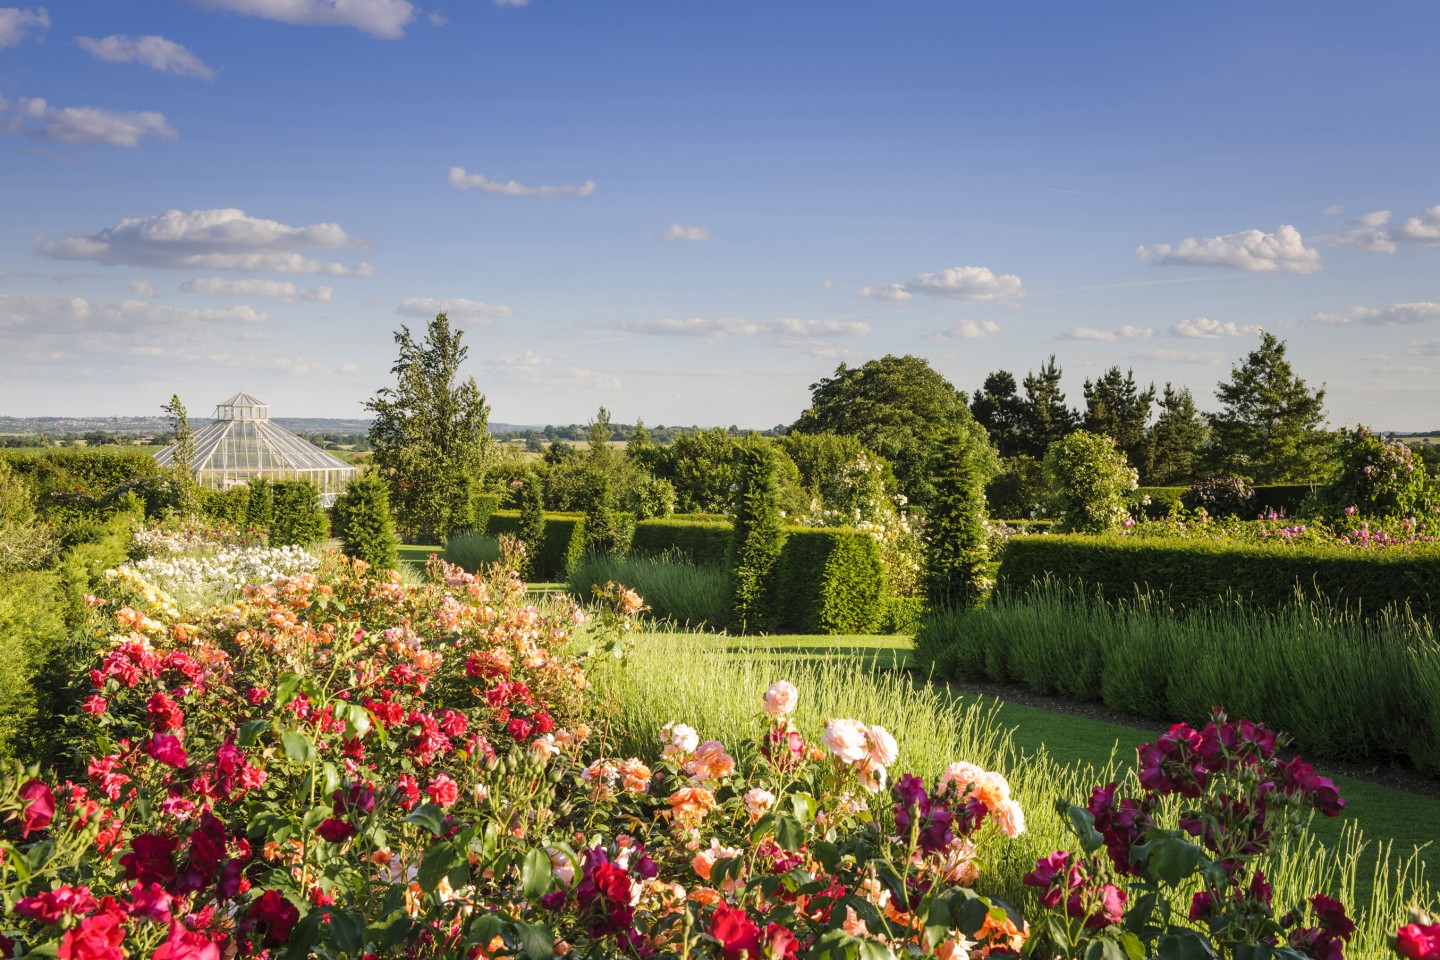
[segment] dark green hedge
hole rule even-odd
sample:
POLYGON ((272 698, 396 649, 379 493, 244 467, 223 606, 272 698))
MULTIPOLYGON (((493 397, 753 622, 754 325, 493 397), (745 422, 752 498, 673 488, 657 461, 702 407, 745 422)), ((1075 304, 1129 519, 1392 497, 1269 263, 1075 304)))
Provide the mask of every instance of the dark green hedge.
POLYGON ((1370 616, 1408 603, 1417 615, 1440 616, 1440 546, 1370 551, 1355 548, 1228 544, 1205 541, 1156 541, 1102 536, 1060 535, 1014 539, 1007 546, 996 586, 1002 595, 1023 596, 1032 584, 1048 576, 1063 582, 1081 582, 1110 601, 1133 599, 1139 590, 1160 593, 1172 608, 1203 607, 1228 596, 1257 608, 1277 609, 1293 603, 1298 593, 1370 616))
POLYGON ((724 520, 676 518, 645 520, 636 523, 631 548, 633 555, 644 557, 657 557, 663 554, 677 554, 692 563, 701 566, 724 567, 732 533, 732 525, 724 520))
MULTIPOLYGON (((533 576, 537 581, 554 582, 566 580, 569 572, 583 554, 583 515, 576 513, 547 513, 543 539, 534 555, 533 576)), ((486 535, 497 538, 503 535, 519 537, 519 511, 497 511, 490 515, 485 531, 486 535)))
POLYGON ((318 488, 312 480, 272 480, 273 518, 268 541, 273 545, 311 545, 329 536, 329 517, 320 505, 318 488))
POLYGON ((807 634, 855 634, 875 632, 881 625, 887 609, 882 593, 884 574, 879 547, 871 534, 842 528, 790 528, 776 568, 777 630, 807 634))
POLYGON ((1255 513, 1263 513, 1268 507, 1289 516, 1297 516, 1313 492, 1313 484, 1286 484, 1286 485, 1255 486, 1255 513))
POLYGON ((1188 488, 1183 486, 1159 487, 1142 487, 1133 490, 1129 496, 1131 504, 1148 518, 1159 519, 1170 515, 1172 508, 1179 509, 1181 498, 1188 488))
POLYGON ((119 486, 157 477, 161 472, 152 454, 141 451, 89 451, 82 448, 37 452, 3 451, 0 455, 9 461, 16 473, 24 477, 41 493, 56 491, 79 492, 94 496, 102 495, 119 486))

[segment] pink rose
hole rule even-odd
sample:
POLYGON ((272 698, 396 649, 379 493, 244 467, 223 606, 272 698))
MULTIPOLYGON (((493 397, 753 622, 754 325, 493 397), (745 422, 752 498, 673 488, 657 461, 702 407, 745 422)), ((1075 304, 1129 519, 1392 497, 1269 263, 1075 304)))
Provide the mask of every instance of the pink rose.
POLYGON ((894 763, 898 755, 898 745, 893 737, 883 727, 871 726, 867 729, 869 744, 869 750, 868 757, 871 763, 883 767, 889 767, 894 763))
POLYGON ((56 810, 56 803, 54 795, 49 786, 39 779, 31 778, 20 787, 19 796, 26 804, 21 814, 22 837, 28 837, 31 832, 44 829, 50 825, 56 810))
POLYGON ((788 715, 794 711, 798 701, 798 691, 794 685, 787 681, 782 680, 772 684, 765 695, 765 711, 768 715, 778 718, 788 715))
POLYGON ((765 814, 773 805, 776 797, 769 791, 759 788, 752 788, 744 794, 743 800, 746 808, 751 817, 757 819, 765 814))
POLYGON ((824 731, 822 741, 835 757, 846 763, 855 763, 866 758, 868 751, 868 742, 864 725, 852 719, 838 719, 829 721, 824 731))

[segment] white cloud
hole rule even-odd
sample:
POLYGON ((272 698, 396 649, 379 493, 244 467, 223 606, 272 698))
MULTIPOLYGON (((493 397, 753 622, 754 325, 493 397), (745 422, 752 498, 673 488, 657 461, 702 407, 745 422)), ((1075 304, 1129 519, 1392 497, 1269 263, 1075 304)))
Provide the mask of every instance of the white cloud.
POLYGON ((487 325, 495 319, 513 317, 513 309, 504 305, 494 305, 462 298, 439 299, 435 298, 410 298, 402 301, 396 309, 397 314, 408 316, 430 319, 443 312, 452 319, 482 326, 487 325))
POLYGON ((676 223, 669 226, 661 236, 661 240, 665 242, 703 242, 711 239, 711 233, 708 228, 697 226, 687 226, 676 223))
POLYGON ((579 185, 568 185, 531 187, 514 180, 504 181, 491 180, 481 173, 468 173, 463 167, 453 166, 448 171, 448 182, 451 187, 458 189, 478 189, 487 192, 512 196, 531 197, 553 197, 566 195, 581 196, 588 196, 594 193, 596 185, 593 180, 588 180, 579 185))
POLYGON ((997 275, 987 267, 962 266, 931 273, 923 273, 903 283, 894 283, 881 287, 863 287, 857 294, 862 297, 900 301, 919 293, 950 299, 1005 302, 1019 299, 1025 296, 1021 279, 1013 274, 997 275))
POLYGON ((1408 348, 1408 352, 1440 357, 1440 338, 1432 341, 1412 343, 1408 348))
POLYGON ((1307 318, 1306 322, 1326 326, 1343 326, 1357 323, 1370 326, 1409 326, 1440 323, 1440 302, 1417 302, 1392 304, 1382 308, 1372 308, 1357 306, 1338 313, 1318 313, 1307 318))
POLYGON ((449 19, 439 11, 432 11, 427 16, 429 23, 437 27, 442 27, 448 25, 449 19))
POLYGON ((1065 340, 1084 341, 1115 342, 1119 340, 1137 339, 1141 340, 1148 339, 1153 332, 1149 329, 1126 325, 1116 330, 1106 330, 1084 327, 1075 327, 1062 332, 1056 339, 1065 340))
POLYGON ((663 336, 716 337, 729 335, 752 336, 761 333, 760 325, 750 321, 729 318, 711 319, 702 318, 676 319, 662 319, 638 321, 624 325, 623 329, 640 334, 663 336))
POLYGON ((834 280, 828 278, 821 281, 821 287, 828 289, 833 288, 834 284, 834 280))
POLYGON ((518 356, 497 355, 487 357, 485 362, 518 380, 535 383, 543 383, 548 387, 554 387, 558 384, 568 391, 573 392, 581 388, 618 390, 623 388, 622 382, 609 374, 586 368, 570 367, 558 364, 555 358, 539 355, 528 349, 518 356))
POLYGON ((1350 229, 1332 238, 1332 242, 1349 244, 1374 252, 1393 254, 1405 247, 1440 247, 1440 205, 1436 205, 1396 224, 1392 224, 1393 213, 1388 210, 1375 211, 1352 220, 1350 229))
POLYGON ((858 321, 845 321, 829 319, 806 320, 790 318, 781 318, 764 324, 765 332, 791 337, 840 337, 863 336, 871 331, 870 324, 858 321))
POLYGON ((1256 229, 1205 239, 1187 238, 1176 245, 1164 244, 1137 247, 1137 254, 1143 259, 1159 264, 1219 267, 1253 273, 1286 273, 1309 274, 1319 271, 1322 265, 1319 252, 1305 246, 1303 237, 1292 225, 1282 225, 1272 234, 1256 229))
POLYGON ((492 0, 498 6, 506 6, 521 7, 529 5, 530 0, 492 0))
POLYGON ((314 248, 333 249, 363 247, 361 242, 349 236, 337 223, 323 223, 300 227, 246 215, 242 210, 225 208, 189 211, 171 210, 157 216, 125 219, 92 235, 73 234, 55 241, 40 233, 32 241, 32 247, 41 254, 55 259, 92 261, 104 264, 177 269, 231 270, 369 277, 376 269, 366 262, 354 267, 307 258, 297 251, 314 248))
POLYGON ((992 320, 978 321, 971 319, 965 319, 960 321, 952 328, 933 332, 926 335, 926 339, 980 339, 999 333, 1001 328, 992 320))
POLYGON ((0 295, 0 326, 24 326, 50 333, 95 328, 108 328, 122 331, 133 328, 150 328, 163 330, 167 325, 261 323, 268 319, 268 313, 243 304, 224 308, 193 309, 162 306, 143 300, 110 301, 53 297, 0 295))
POLYGON ((148 279, 136 279, 128 282, 128 287, 133 294, 140 296, 154 297, 159 294, 153 282, 148 279))
POLYGON ((349 26, 378 38, 396 39, 404 36, 405 28, 416 16, 417 8, 407 0, 196 0, 201 6, 290 24, 328 26, 349 26))
POLYGON ((119 113, 88 107, 55 108, 42 98, 21 98, 12 105, 0 97, 0 132, 77 145, 95 144, 134 147, 145 137, 175 139, 177 135, 162 113, 150 111, 119 113))
POLYGON ((50 19, 47 10, 43 7, 35 9, 7 7, 0 9, 0 48, 18 45, 32 28, 43 33, 50 25, 50 19))
POLYGON ((1127 354, 1127 358, 1144 362, 1156 362, 1194 364, 1216 364, 1224 362, 1226 356, 1220 352, 1202 351, 1184 351, 1169 349, 1152 349, 1137 351, 1127 354))
POLYGON ((103 38, 76 37, 76 42, 84 49, 100 60, 113 63, 138 63, 160 72, 211 80, 215 78, 216 72, 191 51, 182 45, 158 35, 133 36, 111 35, 103 38))
POLYGON ((181 291, 219 297, 259 297, 288 302, 326 302, 332 300, 333 288, 323 285, 313 289, 300 288, 294 282, 252 278, 236 280, 216 276, 191 280, 181 285, 181 291))
POLYGON ((1339 204, 1335 204, 1326 207, 1323 212, 1328 216, 1334 216, 1343 212, 1343 206, 1339 204))
POLYGON ((1262 328, 1257 325, 1238 325, 1231 321, 1220 322, 1201 315, 1191 319, 1181 320, 1167 330, 1170 336, 1189 339, 1214 339, 1236 337, 1258 334, 1262 328))

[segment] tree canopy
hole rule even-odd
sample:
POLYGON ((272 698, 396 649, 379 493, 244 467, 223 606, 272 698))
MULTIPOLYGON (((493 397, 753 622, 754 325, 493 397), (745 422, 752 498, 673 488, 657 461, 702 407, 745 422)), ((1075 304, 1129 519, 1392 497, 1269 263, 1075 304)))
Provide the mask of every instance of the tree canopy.
POLYGON ((1321 430, 1326 419, 1323 388, 1312 391, 1294 371, 1285 356, 1285 343, 1270 333, 1262 332, 1260 345, 1232 370, 1230 380, 1219 383, 1215 394, 1223 409, 1208 416, 1212 431, 1209 468, 1218 474, 1243 475, 1258 484, 1311 480, 1319 476, 1324 468, 1328 436, 1321 430))
MULTIPOLYGON (((927 466, 931 449, 948 428, 963 427, 985 434, 968 407, 966 396, 920 357, 887 355, 854 368, 841 363, 834 375, 811 385, 812 402, 790 429, 797 433, 831 433, 852 436, 891 464, 899 487, 907 497, 920 504, 927 504, 935 493, 927 466)), ((987 438, 985 445, 992 460, 995 456, 987 438)))
POLYGON ((1146 430, 1155 396, 1154 386, 1141 390, 1134 379, 1133 370, 1128 370, 1122 375, 1119 366, 1112 366, 1093 382, 1088 379, 1084 382, 1084 394, 1087 406, 1083 421, 1083 428, 1091 432, 1107 435, 1114 439, 1133 467, 1139 468, 1145 463, 1146 430))

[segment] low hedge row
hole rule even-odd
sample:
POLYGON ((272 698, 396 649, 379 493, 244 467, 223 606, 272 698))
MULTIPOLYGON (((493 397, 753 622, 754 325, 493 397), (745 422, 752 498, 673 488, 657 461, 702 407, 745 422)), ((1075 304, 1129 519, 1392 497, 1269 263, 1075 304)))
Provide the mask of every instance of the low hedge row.
POLYGON ((8 460, 16 473, 25 477, 39 493, 62 490, 100 495, 119 487, 158 477, 160 470, 152 454, 144 451, 98 451, 79 449, 64 449, 38 452, 0 451, 0 456, 8 460))
MULTIPOLYGON (((536 580, 550 582, 566 580, 570 571, 583 555, 584 533, 584 516, 578 513, 545 513, 546 520, 542 542, 534 552, 533 576, 536 580)), ((519 537, 519 511, 497 510, 490 514, 484 531, 487 536, 498 538, 505 535, 519 537)))
POLYGON ((636 523, 631 548, 632 555, 643 557, 657 557, 668 554, 677 555, 696 566, 725 567, 732 534, 731 524, 723 519, 674 518, 645 520, 636 523))
POLYGON ((883 593, 884 569, 878 545, 869 533, 841 528, 789 528, 775 572, 776 620, 780 631, 807 634, 856 634, 877 632, 887 611, 883 593))
POLYGON ((1200 608, 1230 597, 1255 608, 1276 609, 1289 605, 1300 595, 1371 617, 1389 608, 1410 607, 1417 615, 1440 616, 1440 546, 1372 551, 1339 547, 1147 540, 1110 536, 1059 535, 1011 540, 1006 546, 996 588, 1002 596, 1019 597, 1047 578, 1081 583, 1109 601, 1128 600, 1143 592, 1159 594, 1171 608, 1200 608))
POLYGON ((1181 615, 1146 597, 1112 603, 1087 591, 1050 580, 1021 596, 998 596, 979 609, 931 613, 915 638, 915 658, 943 678, 1021 681, 1035 691, 1079 701, 1101 701, 1113 709, 1159 721, 1202 723, 1214 705, 1293 734, 1302 755, 1357 761, 1403 760, 1432 775, 1440 773, 1440 644, 1431 621, 1400 612, 1368 620, 1297 600, 1275 611, 1222 603, 1181 615))

